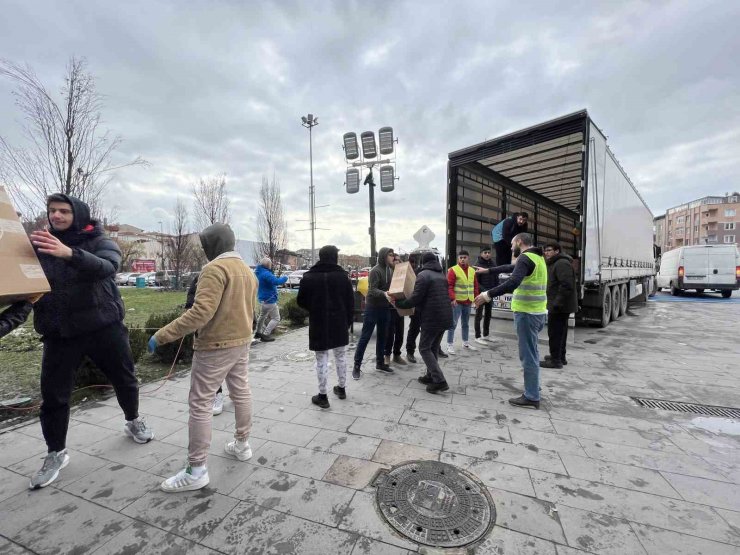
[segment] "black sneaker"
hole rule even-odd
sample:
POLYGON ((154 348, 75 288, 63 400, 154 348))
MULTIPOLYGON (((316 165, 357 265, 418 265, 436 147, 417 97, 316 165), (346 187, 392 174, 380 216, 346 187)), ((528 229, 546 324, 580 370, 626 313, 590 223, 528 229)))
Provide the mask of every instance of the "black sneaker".
POLYGON ((318 394, 312 397, 312 403, 322 408, 329 408, 330 406, 327 395, 325 394, 318 394))
POLYGON ((527 398, 522 394, 520 397, 508 399, 511 405, 526 408, 530 408, 539 409, 540 403, 539 401, 532 401, 527 398))
POLYGON ((544 361, 540 361, 539 366, 542 368, 561 369, 563 368, 563 364, 562 364, 558 361, 556 361, 552 359, 545 359, 544 361))
POLYGON ((406 358, 406 360, 410 363, 417 363, 417 359, 415 357, 413 353, 407 353, 406 358))
POLYGON ((393 373, 393 369, 388 365, 383 363, 376 363, 376 369, 383 372, 388 373, 393 373))
POLYGON ((433 383, 432 377, 427 374, 428 375, 421 376, 417 378, 418 382, 425 385, 429 385, 429 384, 433 383))
POLYGON ((449 356, 448 354, 444 352, 444 350, 440 348, 438 351, 438 357, 441 358, 449 358, 449 356))
MULTIPOLYGON (((562 360, 562 365, 567 365, 568 363, 566 358, 564 356, 562 360)), ((552 359, 551 355, 546 355, 544 359, 548 361, 552 360, 552 359)))
POLYGON ((334 386, 333 391, 338 397, 340 399, 346 399, 346 392, 344 387, 334 386))
POLYGON ((439 392, 448 391, 449 387, 446 381, 436 383, 431 383, 426 386, 426 391, 430 393, 435 394, 439 392))
POLYGON ((355 364, 353 368, 352 375, 352 376, 354 380, 360 380, 360 378, 362 373, 360 364, 356 363, 355 364))
POLYGON ((261 334, 260 338, 262 342, 270 342, 275 341, 275 338, 272 337, 267 335, 261 334))
POLYGON ((407 365, 407 362, 402 358, 400 354, 398 355, 394 355, 392 359, 393 363, 401 365, 407 365))

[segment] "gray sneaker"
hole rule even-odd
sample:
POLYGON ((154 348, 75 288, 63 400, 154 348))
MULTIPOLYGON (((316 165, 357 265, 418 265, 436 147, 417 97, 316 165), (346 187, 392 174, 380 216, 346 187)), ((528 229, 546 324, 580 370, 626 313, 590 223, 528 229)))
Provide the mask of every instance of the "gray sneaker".
POLYGON ((134 420, 126 422, 124 429, 125 433, 131 437, 136 442, 142 444, 147 443, 154 438, 154 432, 147 424, 144 418, 139 417, 134 420))
POLYGON ((69 457, 66 449, 58 452, 49 452, 45 458, 42 467, 30 480, 30 489, 38 489, 46 486, 53 482, 58 476, 61 469, 67 466, 69 462, 69 457))

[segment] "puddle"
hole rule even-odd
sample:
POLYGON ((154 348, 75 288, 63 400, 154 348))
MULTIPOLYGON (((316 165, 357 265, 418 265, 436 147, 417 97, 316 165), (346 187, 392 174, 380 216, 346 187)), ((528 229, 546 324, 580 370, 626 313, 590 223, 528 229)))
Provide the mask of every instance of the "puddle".
POLYGON ((740 420, 712 417, 698 417, 691 420, 691 424, 696 427, 710 432, 716 434, 722 434, 740 436, 740 420))

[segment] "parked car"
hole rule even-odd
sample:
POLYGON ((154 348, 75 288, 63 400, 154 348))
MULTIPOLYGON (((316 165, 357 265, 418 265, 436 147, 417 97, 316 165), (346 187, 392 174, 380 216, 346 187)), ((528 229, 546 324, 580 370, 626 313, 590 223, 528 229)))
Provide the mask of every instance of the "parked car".
POLYGON ((131 273, 118 273, 117 275, 116 273, 115 281, 116 285, 122 286, 128 284, 128 278, 131 273))
POLYGON ((295 287, 300 287, 300 282, 303 276, 308 270, 298 270, 293 272, 288 276, 288 280, 286 283, 291 289, 295 287))
POLYGON ((290 287, 290 275, 294 272, 290 271, 286 271, 282 273, 280 277, 288 277, 288 281, 285 282, 282 286, 282 287, 286 288, 290 287))
POLYGON ((719 291, 724 298, 729 298, 733 291, 740 288, 740 254, 735 244, 726 245, 699 245, 680 247, 664 253, 661 258, 659 271, 656 278, 658 289, 669 288, 672 295, 679 295, 682 291, 693 290, 700 294, 707 290, 719 291))
POLYGON ((163 271, 159 271, 155 273, 154 285, 158 286, 169 287, 174 280, 175 276, 175 272, 171 270, 167 270, 163 271))
POLYGON ((129 273, 127 277, 126 285, 131 285, 135 286, 136 284, 136 278, 142 274, 140 273, 129 273))

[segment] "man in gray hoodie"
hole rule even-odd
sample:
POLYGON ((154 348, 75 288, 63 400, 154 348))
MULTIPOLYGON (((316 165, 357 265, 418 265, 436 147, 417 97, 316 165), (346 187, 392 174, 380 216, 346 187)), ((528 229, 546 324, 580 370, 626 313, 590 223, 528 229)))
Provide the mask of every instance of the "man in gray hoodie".
POLYGON ((389 288, 392 279, 394 254, 392 249, 383 247, 378 252, 378 263, 371 269, 368 279, 368 292, 366 298, 366 305, 363 317, 363 325, 361 335, 356 350, 352 375, 355 380, 359 380, 361 375, 361 366, 365 350, 371 337, 373 330, 377 325, 376 344, 376 369, 388 373, 394 372, 389 365, 384 363, 384 346, 386 335, 386 330, 392 308, 385 295, 389 288))

